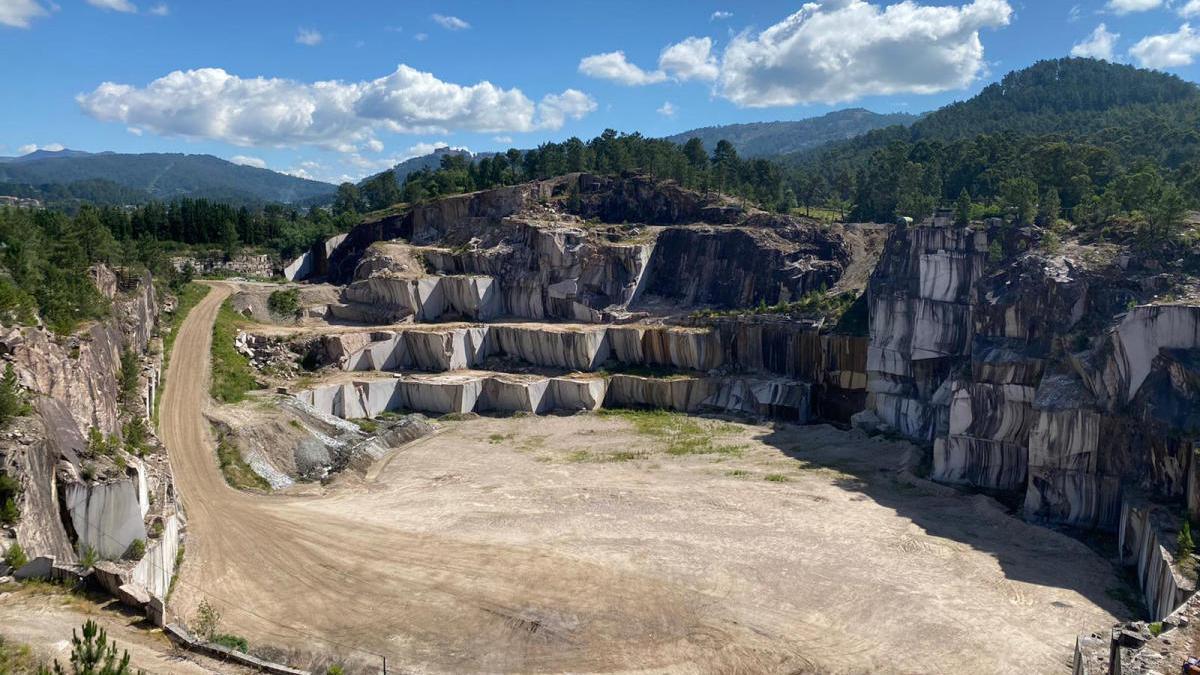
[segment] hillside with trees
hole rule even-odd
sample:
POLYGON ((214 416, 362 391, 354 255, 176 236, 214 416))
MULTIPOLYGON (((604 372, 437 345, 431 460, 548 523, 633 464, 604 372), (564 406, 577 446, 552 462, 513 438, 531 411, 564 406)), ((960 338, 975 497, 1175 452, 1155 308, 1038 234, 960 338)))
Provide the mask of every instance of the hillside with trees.
POLYGON ((707 147, 714 147, 721 140, 728 140, 741 155, 748 158, 777 156, 811 149, 831 142, 853 138, 874 130, 896 125, 905 126, 912 124, 919 117, 905 113, 880 114, 860 108, 832 112, 819 117, 793 121, 762 122, 716 126, 694 129, 666 137, 666 140, 682 145, 694 138, 698 139, 707 147))
POLYGON ((101 180, 148 195, 151 199, 167 200, 180 197, 201 197, 241 204, 260 204, 269 202, 296 203, 327 199, 332 196, 336 186, 255 167, 239 165, 210 155, 160 154, 81 153, 77 151, 63 151, 35 157, 10 158, 0 164, 0 183, 19 184, 45 192, 53 192, 52 186, 68 185, 101 180))

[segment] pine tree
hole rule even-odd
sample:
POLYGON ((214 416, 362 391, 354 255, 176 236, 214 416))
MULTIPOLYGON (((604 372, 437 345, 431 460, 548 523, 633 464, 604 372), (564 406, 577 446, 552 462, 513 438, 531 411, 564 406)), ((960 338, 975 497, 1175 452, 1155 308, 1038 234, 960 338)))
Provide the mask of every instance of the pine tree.
POLYGON ((955 205, 955 216, 956 224, 964 227, 968 225, 970 220, 971 200, 969 193, 964 186, 960 192, 955 205))

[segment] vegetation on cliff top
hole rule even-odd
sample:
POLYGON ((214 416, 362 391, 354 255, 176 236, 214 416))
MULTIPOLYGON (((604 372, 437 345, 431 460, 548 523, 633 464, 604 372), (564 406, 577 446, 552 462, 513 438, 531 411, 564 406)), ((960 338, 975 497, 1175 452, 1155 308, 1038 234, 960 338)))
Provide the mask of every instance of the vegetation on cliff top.
POLYGON ((210 392, 213 398, 224 403, 234 403, 245 399, 246 393, 258 387, 253 370, 245 356, 237 351, 235 344, 238 326, 243 320, 233 309, 227 299, 221 306, 214 324, 211 353, 212 361, 212 380, 210 392))

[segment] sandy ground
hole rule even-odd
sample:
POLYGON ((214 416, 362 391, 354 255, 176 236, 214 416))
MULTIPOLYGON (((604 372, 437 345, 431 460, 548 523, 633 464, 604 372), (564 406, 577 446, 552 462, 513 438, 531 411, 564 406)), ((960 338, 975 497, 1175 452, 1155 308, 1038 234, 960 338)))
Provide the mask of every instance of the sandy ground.
POLYGON ((69 664, 72 630, 79 631, 86 620, 94 620, 105 630, 110 640, 117 644, 119 650, 130 653, 132 668, 148 673, 174 673, 189 675, 248 672, 230 665, 175 649, 169 640, 159 631, 147 629, 144 617, 113 608, 117 604, 110 600, 102 605, 51 586, 30 586, 18 587, 14 585, 11 590, 0 590, 0 636, 17 643, 29 645, 38 659, 48 663, 56 659, 64 666, 69 664))
POLYGON ((175 344, 161 415, 163 435, 190 521, 187 556, 171 608, 186 617, 203 596, 223 609, 224 629, 263 643, 336 654, 336 659, 374 669, 385 654, 392 672, 668 672, 996 673, 1067 672, 1075 634, 1113 624, 1124 610, 1104 592, 1120 585, 1108 563, 1069 537, 1010 518, 986 497, 965 497, 895 471, 907 446, 825 427, 721 426, 716 441, 734 452, 678 456, 666 454, 658 440, 637 433, 626 418, 591 416, 462 420, 387 457, 364 478, 348 478, 318 497, 253 496, 228 489, 217 468, 205 419, 210 326, 227 288, 219 285, 188 317, 175 344))

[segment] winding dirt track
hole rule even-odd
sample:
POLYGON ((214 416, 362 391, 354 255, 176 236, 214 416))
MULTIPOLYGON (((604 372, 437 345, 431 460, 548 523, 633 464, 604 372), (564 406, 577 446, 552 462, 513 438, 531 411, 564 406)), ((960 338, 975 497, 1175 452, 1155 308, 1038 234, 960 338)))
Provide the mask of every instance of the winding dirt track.
POLYGON ((735 458, 654 456, 629 462, 579 462, 574 453, 628 450, 642 442, 620 421, 593 416, 477 420, 452 424, 445 433, 417 441, 373 469, 379 480, 348 480, 319 497, 249 495, 228 488, 218 468, 206 418, 211 327, 229 288, 217 283, 183 323, 175 343, 160 413, 161 430, 188 518, 187 554, 171 604, 176 616, 189 617, 203 597, 223 611, 223 630, 304 653, 329 654, 366 672, 388 655, 391 672, 1051 672, 1065 665, 1075 633, 1110 624, 1119 610, 1103 593, 1116 580, 1109 565, 1072 539, 1015 520, 982 502, 872 478, 901 447, 822 427, 776 428, 737 425, 745 450, 735 458), (867 462, 866 483, 801 460, 796 451, 828 467, 834 460, 867 462), (761 479, 785 471, 785 483, 761 479))

